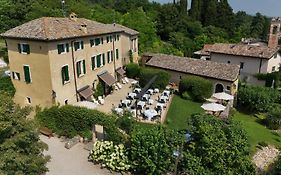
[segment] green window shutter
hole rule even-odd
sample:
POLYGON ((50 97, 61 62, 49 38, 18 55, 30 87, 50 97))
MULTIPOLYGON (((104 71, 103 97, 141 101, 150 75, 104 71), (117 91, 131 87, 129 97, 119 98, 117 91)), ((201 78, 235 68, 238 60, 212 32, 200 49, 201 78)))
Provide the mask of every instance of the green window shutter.
POLYGON ((92 70, 96 69, 95 68, 95 61, 96 57, 95 56, 91 58, 92 62, 92 70))
POLYGON ((103 52, 102 57, 103 61, 103 65, 105 65, 106 64, 105 55, 103 52))
POLYGON ((116 58, 118 61, 119 57, 119 51, 120 50, 116 49, 116 58))
POLYGON ((101 39, 101 44, 103 44, 103 36, 101 39))
POLYGON ((84 42, 82 40, 80 44, 81 44, 81 49, 84 49, 84 42))
POLYGON ((94 40, 92 38, 90 41, 90 45, 92 48, 95 44, 94 45, 94 40))
POLYGON ((76 52, 79 48, 79 42, 74 42, 74 49, 76 52))
POLYGON ((77 75, 78 78, 81 74, 81 62, 80 61, 76 63, 77 75))
POLYGON ((114 58, 113 57, 113 51, 111 51, 111 60, 112 62, 114 58))
POLYGON ((110 42, 112 42, 112 35, 110 35, 110 42))
POLYGON ((86 67, 85 60, 82 61, 83 65, 83 73, 86 74, 86 67))
POLYGON ((22 52, 21 48, 21 44, 18 44, 18 52, 21 53, 22 52))
POLYGON ((100 38, 96 38, 95 40, 95 44, 96 46, 100 45, 101 41, 100 42, 100 38))
POLYGON ((24 71, 25 81, 27 83, 31 83, 30 69, 29 66, 24 66, 23 69, 24 67, 24 71))
POLYGON ((110 59, 110 51, 108 51, 107 54, 107 60, 109 64, 111 60, 110 59))
POLYGON ((107 43, 109 43, 110 39, 108 35, 106 38, 107 39, 107 43))
POLYGON ((101 55, 98 55, 97 58, 97 66, 98 68, 101 67, 101 55))
POLYGON ((66 43, 66 52, 69 52, 69 45, 70 44, 66 43))
POLYGON ((15 79, 15 72, 12 72, 12 78, 15 79))
POLYGON ((66 80, 65 74, 66 76, 65 71, 65 67, 62 67, 61 72, 62 80, 62 84, 64 84, 66 80))
POLYGON ((29 54, 30 54, 30 46, 27 44, 25 44, 26 49, 26 53, 29 54))
POLYGON ((69 73, 68 66, 64 66, 63 68, 62 66, 62 76, 63 84, 68 81, 69 81, 69 73))
POLYGON ((58 54, 60 54, 64 52, 64 45, 62 44, 58 44, 57 46, 58 54))

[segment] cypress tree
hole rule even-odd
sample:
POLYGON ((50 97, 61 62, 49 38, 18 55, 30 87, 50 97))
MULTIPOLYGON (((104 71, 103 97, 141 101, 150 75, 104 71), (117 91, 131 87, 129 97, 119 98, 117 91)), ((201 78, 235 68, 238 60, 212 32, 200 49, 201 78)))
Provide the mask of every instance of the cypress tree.
POLYGON ((180 13, 183 14, 187 14, 187 4, 188 6, 187 0, 180 0, 179 9, 180 13))
POLYGON ((201 21, 204 26, 214 25, 216 20, 217 14, 217 0, 204 0, 202 1, 201 12, 201 21))
POLYGON ((190 15, 194 20, 198 20, 201 21, 201 0, 192 0, 191 3, 190 15))
POLYGON ((234 29, 234 15, 233 10, 230 5, 229 6, 228 0, 220 0, 222 1, 218 2, 217 9, 216 23, 215 26, 220 27, 226 29, 230 32, 234 29))

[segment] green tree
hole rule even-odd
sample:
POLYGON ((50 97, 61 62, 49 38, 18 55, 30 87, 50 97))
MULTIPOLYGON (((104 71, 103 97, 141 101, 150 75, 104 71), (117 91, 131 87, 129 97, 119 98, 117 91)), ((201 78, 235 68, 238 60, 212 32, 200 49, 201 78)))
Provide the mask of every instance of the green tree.
POLYGON ((180 0, 180 3, 179 10, 182 15, 187 15, 187 12, 188 4, 187 0, 180 0))
POLYGON ((209 174, 213 175, 218 174, 237 174, 246 175, 255 174, 255 169, 251 162, 250 154, 250 150, 246 134, 239 124, 232 121, 225 122, 222 120, 209 115, 202 114, 198 115, 193 115, 188 122, 188 128, 187 128, 191 135, 192 139, 190 143, 186 144, 183 148, 183 157, 180 163, 180 170, 188 174, 209 174))
POLYGON ((201 5, 202 7, 201 2, 201 0, 192 0, 191 3, 191 8, 189 12, 189 13, 192 18, 192 19, 200 21, 201 19, 201 5))
POLYGON ((257 13, 254 17, 251 24, 251 33, 252 37, 258 38, 261 37, 262 33, 263 34, 265 22, 265 17, 263 16, 259 13, 257 13))
POLYGON ((182 142, 182 138, 179 135, 160 126, 157 127, 149 128, 136 128, 133 132, 131 136, 131 140, 130 157, 131 161, 137 172, 144 174, 153 175, 159 175, 164 174, 173 169, 174 160, 173 155, 173 151, 177 149, 177 145, 178 145, 182 142))
POLYGON ((231 34, 234 32, 234 15, 233 10, 229 4, 227 0, 220 0, 220 2, 218 2, 217 9, 216 24, 214 24, 218 27, 225 29, 231 34))
POLYGON ((12 99, 8 95, 1 93, 0 96, 0 155, 0 174, 23 174, 36 175, 44 173, 48 170, 45 165, 49 159, 43 156, 43 150, 47 148, 45 144, 39 141, 39 137, 37 133, 34 128, 36 128, 33 121, 25 119, 30 112, 30 108, 21 108, 13 103, 12 99))
POLYGON ((204 26, 213 25, 215 24, 216 18, 215 18, 217 15, 217 0, 202 0, 201 15, 201 21, 204 26))

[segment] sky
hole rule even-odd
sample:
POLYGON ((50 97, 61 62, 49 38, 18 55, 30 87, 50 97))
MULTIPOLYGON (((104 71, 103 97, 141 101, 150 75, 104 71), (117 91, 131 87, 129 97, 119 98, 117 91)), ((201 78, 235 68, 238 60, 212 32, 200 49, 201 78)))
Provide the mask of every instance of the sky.
MULTIPOLYGON (((231 6, 234 10, 236 12, 240 10, 246 11, 249 14, 253 15, 257 13, 258 12, 262 13, 264 15, 271 17, 281 17, 281 0, 228 0, 231 6)), ((152 0, 154 1, 162 3, 173 2, 173 0, 152 0)))

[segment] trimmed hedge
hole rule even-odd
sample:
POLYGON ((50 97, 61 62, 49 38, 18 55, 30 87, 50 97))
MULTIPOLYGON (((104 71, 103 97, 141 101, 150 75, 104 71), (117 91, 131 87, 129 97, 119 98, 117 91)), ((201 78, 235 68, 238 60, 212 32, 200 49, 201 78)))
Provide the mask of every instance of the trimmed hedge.
POLYGON ((140 66, 137 64, 131 63, 127 65, 126 66, 126 73, 127 77, 132 78, 134 78, 139 77, 140 71, 140 66))
POLYGON ((203 101, 207 98, 211 97, 211 96, 213 92, 213 86, 212 82, 203 78, 196 76, 186 76, 181 79, 179 86, 179 91, 181 95, 185 94, 186 91, 192 99, 196 101, 203 101))
POLYGON ((73 137, 77 135, 84 135, 90 131, 91 131, 94 124, 98 124, 104 126, 107 138, 105 139, 112 141, 116 143, 120 143, 123 138, 122 134, 119 131, 115 124, 115 117, 107 115, 104 113, 94 110, 87 109, 82 107, 76 107, 68 105, 61 107, 55 106, 48 109, 44 109, 36 114, 36 118, 39 122, 41 126, 47 127, 53 130, 55 133, 69 137, 73 137))
POLYGON ((140 70, 139 81, 141 87, 143 87, 150 81, 153 76, 157 75, 157 79, 155 81, 151 86, 153 88, 165 89, 168 84, 171 77, 169 73, 165 71, 157 69, 150 68, 146 68, 142 67, 140 70))
POLYGON ((270 109, 273 104, 273 103, 277 101, 279 97, 279 92, 273 89, 269 88, 262 87, 258 86, 254 86, 246 85, 248 86, 241 87, 238 92, 238 105, 241 107, 251 111, 252 112, 266 112, 270 109))

